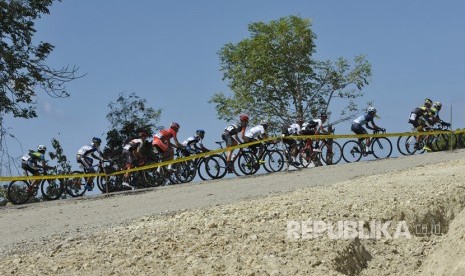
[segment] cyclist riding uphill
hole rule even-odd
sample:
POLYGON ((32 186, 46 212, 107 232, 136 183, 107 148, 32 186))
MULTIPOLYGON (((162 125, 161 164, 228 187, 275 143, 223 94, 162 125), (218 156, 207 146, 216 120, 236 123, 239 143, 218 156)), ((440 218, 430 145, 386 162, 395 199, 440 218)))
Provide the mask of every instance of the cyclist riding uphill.
POLYGON ((431 112, 432 104, 432 100, 428 98, 426 98, 423 106, 415 108, 410 114, 408 123, 412 124, 412 125, 417 131, 421 132, 425 131, 424 127, 427 127, 427 124, 432 125, 434 124, 432 110, 431 112))
POLYGON ((285 138, 288 136, 294 135, 299 135, 304 122, 302 118, 298 118, 295 123, 292 124, 284 127, 283 126, 282 133, 283 142, 288 145, 290 154, 291 160, 288 160, 291 162, 295 165, 299 164, 296 160, 296 159, 298 152, 297 147, 297 143, 296 139, 290 138, 285 138))
MULTIPOLYGON (((100 149, 101 142, 102 142, 100 138, 94 137, 90 145, 85 145, 80 148, 77 152, 76 159, 78 163, 82 165, 85 172, 88 173, 94 173, 95 171, 93 165, 93 158, 98 159, 101 163, 103 160, 102 153, 100 149), (97 152, 99 156, 95 154, 97 152)), ((93 181, 94 177, 89 177, 87 181, 87 188, 91 192, 93 188, 93 181)))
MULTIPOLYGON (((35 176, 40 175, 39 167, 45 170, 55 168, 47 165, 46 164, 45 158, 46 146, 42 145, 37 146, 37 151, 29 150, 29 152, 22 157, 22 168, 26 171, 31 173, 35 176), (40 161, 40 165, 38 164, 40 161)), ((41 180, 40 179, 36 179, 32 181, 32 183, 31 187, 35 187, 41 180)))
POLYGON ((441 102, 435 102, 433 105, 432 109, 431 107, 432 120, 434 123, 438 123, 442 125, 443 126, 449 127, 450 125, 451 124, 440 119, 439 114, 440 109, 441 111, 442 106, 441 102))
MULTIPOLYGON (((142 153, 142 150, 144 143, 148 136, 145 131, 140 131, 138 134, 138 138, 133 139, 123 146, 123 155, 125 156, 126 160, 125 168, 129 170, 135 167, 137 162, 137 165, 141 165, 146 161, 142 153)), ((123 186, 130 188, 132 188, 128 182, 129 177, 131 172, 127 172, 124 176, 123 182, 123 186)))
MULTIPOLYGON (((243 141, 244 140, 246 127, 248 126, 249 118, 247 114, 242 114, 239 118, 239 124, 232 124, 226 127, 223 132, 221 137, 226 143, 226 148, 230 147, 235 146, 241 143, 241 139, 239 139, 239 132, 243 141)), ((227 151, 227 157, 226 161, 228 172, 232 174, 233 168, 233 164, 231 160, 233 150, 227 151)))
MULTIPOLYGON (((175 122, 171 122, 170 128, 161 130, 161 131, 154 135, 152 143, 154 150, 160 152, 162 155, 162 161, 168 161, 173 160, 174 156, 174 151, 173 147, 177 148, 183 146, 178 142, 177 135, 180 128, 179 124, 175 122), (172 137, 174 141, 174 144, 170 143, 172 137)), ((172 165, 171 163, 168 167, 169 170, 171 170, 172 165)))
MULTIPOLYGON (((318 119, 313 119, 308 122, 303 124, 300 133, 302 135, 314 135, 325 134, 328 132, 324 130, 324 126, 323 126, 327 119, 327 114, 325 113, 321 113, 318 119)), ((313 143, 311 138, 308 138, 306 143, 306 147, 312 152, 313 150, 312 143, 313 143)), ((318 148, 318 142, 315 146, 315 148, 318 148)))
MULTIPOLYGON (((259 125, 253 127, 246 132, 244 138, 244 143, 247 143, 256 141, 267 138, 267 132, 268 124, 269 124, 267 120, 261 120, 259 125)), ((251 149, 255 154, 257 150, 257 144, 252 145, 248 147, 251 149)), ((260 150, 259 155, 260 157, 262 153, 260 150)))
POLYGON ((203 139, 205 135, 205 130, 201 129, 197 129, 196 132, 195 136, 192 136, 188 138, 184 141, 183 140, 182 145, 184 148, 184 155, 188 156, 191 154, 196 154, 209 151, 208 149, 203 146, 203 139))
MULTIPOLYGON (((366 114, 362 115, 361 115, 354 120, 352 124, 351 129, 355 134, 367 134, 367 130, 362 126, 365 125, 367 129, 373 130, 379 130, 383 131, 386 130, 382 128, 377 126, 374 122, 374 118, 376 117, 377 110, 373 107, 369 107, 367 110, 366 114), (369 125, 370 122, 372 126, 369 125)), ((366 137, 366 146, 368 149, 371 144, 371 140, 370 137, 366 137)), ((374 152, 370 151, 365 151, 365 149, 363 149, 365 154, 371 154, 374 152)), ((363 138, 358 138, 359 142, 363 142, 363 138)))

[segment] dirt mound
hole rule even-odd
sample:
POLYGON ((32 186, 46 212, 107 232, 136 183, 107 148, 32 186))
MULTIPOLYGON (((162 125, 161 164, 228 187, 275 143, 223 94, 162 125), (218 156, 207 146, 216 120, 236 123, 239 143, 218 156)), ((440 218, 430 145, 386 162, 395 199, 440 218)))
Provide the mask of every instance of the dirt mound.
MULTIPOLYGON (((4 256, 0 265, 0 274, 25 275, 50 274, 77 275, 118 275, 123 274, 150 275, 364 275, 411 275, 419 273, 439 275, 448 274, 463 275, 464 238, 465 213, 461 212, 465 205, 465 159, 370 176, 359 177, 329 186, 310 187, 292 192, 253 199, 219 206, 186 210, 164 215, 146 216, 115 227, 94 229, 93 233, 60 235, 45 241, 18 245, 4 256)), ((304 174, 287 174, 289 181, 294 177, 305 177, 310 183, 314 175, 310 169, 304 174)))

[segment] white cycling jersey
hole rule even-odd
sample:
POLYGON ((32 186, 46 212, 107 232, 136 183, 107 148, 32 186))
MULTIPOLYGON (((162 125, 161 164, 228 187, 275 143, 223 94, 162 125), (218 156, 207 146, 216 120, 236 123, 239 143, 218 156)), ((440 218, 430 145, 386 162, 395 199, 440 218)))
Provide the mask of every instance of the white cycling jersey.
POLYGON ((99 148, 95 146, 91 145, 85 145, 81 147, 77 152, 78 155, 85 157, 92 154, 97 151, 101 156, 101 152, 99 148))
POLYGON ((299 124, 295 123, 293 125, 292 123, 288 129, 287 128, 289 135, 295 135, 299 134, 299 133, 301 130, 301 128, 299 124))
POLYGON ((192 146, 198 143, 201 147, 202 145, 202 138, 201 138, 198 136, 191 136, 181 143, 184 147, 191 146, 192 146))
POLYGON ((135 148, 138 152, 141 149, 144 143, 144 140, 139 138, 134 139, 130 140, 127 144, 123 146, 123 149, 128 150, 134 149, 135 148))
POLYGON ((246 130, 245 136, 252 139, 259 139, 263 137, 263 136, 266 132, 263 126, 261 125, 257 125, 247 131, 246 130))

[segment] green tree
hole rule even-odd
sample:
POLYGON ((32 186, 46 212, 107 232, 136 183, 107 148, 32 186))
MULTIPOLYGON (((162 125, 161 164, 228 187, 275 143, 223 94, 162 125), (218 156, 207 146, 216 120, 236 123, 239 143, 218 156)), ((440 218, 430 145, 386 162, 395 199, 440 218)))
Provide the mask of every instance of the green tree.
POLYGON ((55 0, 0 0, 0 24, 1 28, 0 35, 0 115, 12 113, 14 117, 27 118, 37 117, 35 106, 38 88, 54 97, 65 97, 70 96, 64 88, 64 84, 76 78, 77 68, 66 66, 58 69, 52 68, 44 63, 55 47, 48 42, 41 42, 33 45, 33 37, 36 32, 33 22, 44 14, 49 14, 49 8, 55 0))
POLYGON ((307 119, 315 115, 319 112, 329 112, 330 105, 337 99, 343 99, 345 104, 340 116, 349 117, 358 110, 357 105, 353 100, 363 95, 362 90, 369 82, 371 75, 371 66, 364 56, 356 56, 352 64, 344 58, 340 58, 335 61, 318 61, 313 59, 313 55, 316 51, 315 43, 316 35, 312 32, 310 20, 294 16, 290 16, 266 23, 260 22, 249 24, 250 38, 244 39, 236 44, 228 43, 219 52, 223 80, 228 80, 228 84, 232 92, 232 96, 228 96, 221 92, 215 94, 210 100, 216 107, 219 119, 232 120, 240 113, 247 113, 256 121, 265 118, 277 124, 287 123, 298 117, 307 119))
MULTIPOLYGON (((130 139, 137 137, 139 131, 144 131, 151 136, 153 130, 157 129, 157 124, 161 115, 161 109, 157 109, 147 106, 147 100, 138 96, 134 93, 132 93, 127 97, 121 92, 115 102, 111 102, 108 106, 110 110, 106 117, 110 124, 110 129, 107 133, 107 144, 104 150, 104 155, 108 158, 120 158, 123 145, 130 139)), ((124 160, 120 159, 120 164, 122 164, 124 160)))
POLYGON ((36 108, 37 96, 39 92, 44 92, 53 97, 68 97, 69 93, 65 89, 65 84, 82 76, 77 76, 77 67, 64 66, 60 68, 52 68, 45 63, 54 48, 52 44, 45 42, 34 43, 33 38, 36 32, 34 21, 49 13, 49 8, 54 2, 62 0, 0 0, 0 151, 3 153, 0 158, 0 167, 7 166, 11 163, 12 157, 8 155, 6 144, 6 138, 16 138, 10 132, 10 128, 4 124, 5 115, 10 114, 15 118, 37 118, 36 108))

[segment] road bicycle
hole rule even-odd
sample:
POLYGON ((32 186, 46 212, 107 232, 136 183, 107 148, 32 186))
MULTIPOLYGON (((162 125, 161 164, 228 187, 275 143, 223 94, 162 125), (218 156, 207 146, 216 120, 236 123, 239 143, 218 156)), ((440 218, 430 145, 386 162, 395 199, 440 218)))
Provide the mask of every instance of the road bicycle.
MULTIPOLYGON (((34 198, 39 201, 42 200, 56 200, 60 198, 63 193, 64 189, 64 179, 43 179, 32 186, 32 181, 26 180, 15 180, 11 182, 8 186, 7 191, 8 198, 13 204, 18 205, 23 204, 29 201, 34 198), (39 193, 39 188, 41 197, 38 197, 39 193)), ((40 174, 44 176, 49 175, 47 171, 49 170, 53 170, 53 174, 56 175, 57 173, 57 168, 53 166, 53 169, 38 168, 41 172, 40 174)), ((26 175, 29 176, 29 172, 25 171, 26 175)))
POLYGON ((266 142, 259 144, 258 149, 254 154, 257 156, 258 162, 258 166, 253 174, 259 170, 260 165, 263 165, 263 167, 268 173, 281 171, 283 169, 285 161, 284 155, 282 154, 282 150, 278 149, 276 142, 266 142))
MULTIPOLYGON (((233 154, 231 161, 234 165, 230 168, 236 176, 249 175, 255 173, 255 169, 259 162, 257 158, 253 152, 249 149, 245 148, 240 148, 237 154, 233 154)), ((224 177, 228 172, 227 159, 226 151, 219 154, 214 154, 207 157, 205 161, 207 174, 213 179, 220 179, 224 177)), ((219 145, 220 149, 224 149, 223 145, 226 141, 215 141, 215 143, 219 145)))
MULTIPOLYGON (((384 137, 375 137, 371 139, 371 144, 369 150, 367 150, 365 142, 366 138, 361 138, 357 140, 350 140, 344 143, 342 150, 342 156, 344 160, 348 163, 356 162, 360 160, 362 156, 366 156, 371 153, 378 159, 382 159, 390 157, 392 150, 392 143, 388 138, 384 137)), ((378 129, 373 131, 373 134, 386 133, 386 129, 378 129)))
MULTIPOLYGON (((175 176, 179 182, 184 183, 192 182, 197 175, 203 180, 207 180, 212 179, 208 175, 206 171, 206 157, 198 157, 192 159, 181 162, 175 163, 175 176)), ((195 157, 195 153, 191 153, 185 148, 181 148, 183 149, 179 149, 177 154, 179 158, 186 157, 195 157)), ((203 153, 202 151, 198 153, 203 153)))
POLYGON ((333 165, 339 163, 342 158, 342 148, 339 143, 335 141, 331 136, 335 131, 335 130, 332 124, 329 124, 327 132, 328 138, 320 139, 314 139, 317 141, 315 147, 313 147, 313 142, 311 145, 307 145, 307 143, 303 143, 299 151, 298 158, 300 164, 304 167, 308 167, 312 162, 316 166, 321 166, 324 164, 329 165, 333 165))
POLYGON ((404 136, 400 136, 397 141, 397 147, 399 152, 403 155, 412 155, 416 153, 421 154, 425 152, 425 145, 433 151, 440 151, 448 149, 452 142, 452 147, 456 147, 455 146, 457 142, 457 138, 455 134, 451 131, 449 126, 444 126, 440 126, 432 127, 427 127, 424 132, 419 132, 415 135, 404 136), (450 131, 450 133, 439 134, 435 135, 428 134, 428 132, 432 132, 434 131, 450 131))
MULTIPOLYGON (((91 183, 88 183, 89 177, 82 176, 78 176, 67 179, 66 186, 67 193, 73 197, 79 197, 84 195, 88 191, 92 191, 95 186, 94 182, 97 181, 97 186, 102 193, 112 192, 116 190, 118 186, 122 183, 122 175, 113 175, 111 176, 106 175, 102 176, 98 176, 93 179, 91 183)), ((92 166, 94 168, 94 172, 97 173, 108 174, 117 170, 117 165, 111 160, 103 160, 92 166)), ((84 175, 91 172, 89 170, 80 165, 81 170, 77 170, 72 172, 71 174, 76 175, 84 175)))
POLYGON ((339 163, 342 158, 342 149, 339 143, 330 138, 326 139, 321 139, 317 142, 315 147, 312 145, 304 145, 300 150, 298 155, 298 159, 301 166, 307 168, 312 162, 315 167, 319 166, 328 165, 333 165, 339 163), (311 150, 310 147, 314 147, 311 150))

